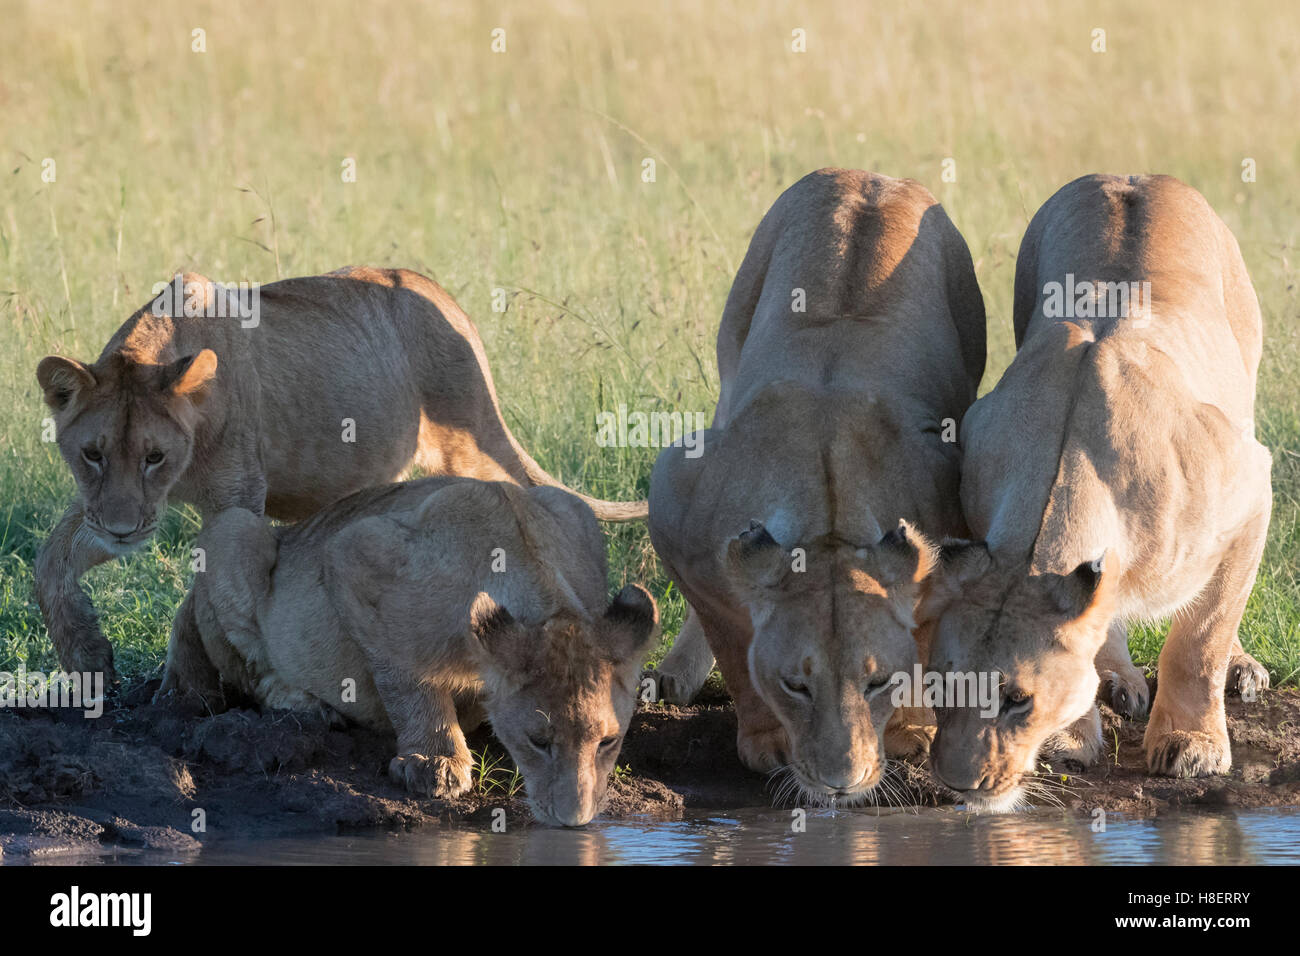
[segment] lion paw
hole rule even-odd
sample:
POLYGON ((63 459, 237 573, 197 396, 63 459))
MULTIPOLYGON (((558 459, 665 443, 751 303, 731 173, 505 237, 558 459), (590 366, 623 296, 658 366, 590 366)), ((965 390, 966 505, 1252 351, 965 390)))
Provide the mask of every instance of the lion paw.
POLYGON ((887 756, 899 758, 920 757, 929 753, 937 730, 932 715, 927 712, 905 714, 904 709, 899 708, 885 729, 885 751, 887 756))
POLYGON ((1136 719, 1145 716, 1149 709, 1150 697, 1149 690, 1145 676, 1136 666, 1128 663, 1128 667, 1121 665, 1119 671, 1107 670, 1101 673, 1101 686, 1099 698, 1108 704, 1115 713, 1130 719, 1136 719))
POLYGON ((444 756, 427 757, 419 754, 404 754, 394 757, 389 766, 389 776, 394 782, 405 785, 408 792, 418 795, 445 798, 455 797, 469 790, 471 785, 472 763, 469 759, 444 756))
POLYGON ((1248 700, 1269 689, 1270 679, 1267 670, 1250 655, 1244 652, 1233 656, 1229 662, 1226 684, 1226 689, 1229 694, 1236 694, 1248 700))
POLYGON ((169 671, 151 699, 153 705, 167 708, 185 716, 208 716, 224 712, 228 708, 223 689, 210 687, 198 688, 186 686, 171 678, 169 671))
POLYGON ((1145 746, 1149 771, 1155 774, 1177 777, 1196 777, 1227 773, 1231 765, 1230 745, 1226 737, 1198 731, 1185 731, 1173 730, 1154 736, 1148 735, 1145 746))
POLYGON ((756 732, 749 732, 743 729, 738 732, 737 745, 739 758, 748 769, 765 774, 785 765, 789 762, 789 744, 785 730, 781 726, 756 732))
POLYGON ((115 670, 113 650, 107 639, 99 635, 97 640, 87 640, 72 649, 68 654, 68 658, 65 662, 60 654, 61 664, 64 670, 77 673, 103 674, 104 687, 112 687, 119 681, 115 670))
POLYGON ((1097 708, 1093 706, 1090 712, 1069 727, 1050 736, 1041 749, 1041 753, 1054 769, 1066 768, 1080 770, 1094 765, 1099 759, 1103 746, 1100 718, 1097 708))
POLYGON ((642 680, 649 679, 655 683, 656 700, 676 706, 689 706, 702 686, 702 681, 697 682, 692 675, 679 674, 667 671, 648 668, 642 671, 642 680))

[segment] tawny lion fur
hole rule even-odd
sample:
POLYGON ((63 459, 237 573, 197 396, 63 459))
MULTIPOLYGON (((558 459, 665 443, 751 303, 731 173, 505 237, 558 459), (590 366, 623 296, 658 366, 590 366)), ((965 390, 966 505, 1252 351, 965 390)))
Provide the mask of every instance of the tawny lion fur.
MULTIPOLYGON (((729 295, 718 336, 720 402, 698 458, 671 447, 660 454, 652 478, 650 528, 653 545, 690 604, 690 614, 659 677, 668 695, 692 695, 715 655, 737 708, 739 755, 754 770, 789 767, 791 783, 811 798, 863 799, 882 778, 886 727, 895 710, 887 680, 917 662, 919 650, 911 632, 919 582, 929 568, 931 549, 923 535, 947 536, 964 528, 958 500, 959 458, 955 426, 975 396, 985 361, 984 310, 966 244, 932 195, 916 182, 856 171, 827 169, 806 176, 783 194, 760 223, 729 295)), ((906 735, 890 748, 916 749, 926 742, 906 735)))
POLYGON ((190 598, 203 646, 223 677, 266 707, 309 710, 325 707, 361 724, 395 731, 397 747, 389 775, 415 792, 451 797, 470 788, 473 765, 461 723, 472 729, 479 704, 522 772, 533 811, 543 822, 581 826, 598 813, 635 704, 640 663, 655 638, 657 612, 646 591, 630 584, 610 603, 606 596, 605 544, 590 507, 564 490, 453 478, 432 478, 359 492, 296 525, 272 528, 266 519, 238 507, 215 514, 197 539, 207 567, 196 575, 190 598))
MULTIPOLYGON (((193 503, 205 517, 231 506, 296 521, 355 491, 394 480, 414 466, 427 472, 542 485, 556 484, 514 440, 502 417, 484 350, 472 322, 439 285, 411 271, 359 268, 278 282, 257 288, 255 325, 240 318, 251 309, 250 292, 223 288, 198 275, 186 274, 123 324, 92 366, 54 355, 39 363, 37 377, 56 419, 59 447, 77 482, 78 496, 42 548, 35 567, 37 597, 63 668, 112 674, 112 650, 78 581, 89 568, 141 546, 155 530, 169 499, 193 503)), ((189 607, 181 605, 164 690, 208 687, 213 673, 192 639, 189 607)), ((645 515, 645 503, 616 504, 586 499, 603 519, 626 520, 645 515)))
POLYGON ((1264 547, 1271 507, 1270 454, 1254 437, 1254 397, 1262 337, 1260 310, 1235 238, 1198 192, 1169 176, 1091 176, 1063 186, 1034 216, 1021 246, 1015 284, 1016 357, 996 388, 973 405, 963 423, 962 504, 977 544, 952 543, 929 583, 921 615, 938 623, 930 663, 934 670, 999 674, 1003 685, 1002 712, 992 720, 968 711, 942 711, 930 761, 940 777, 974 804, 996 809, 1014 805, 1040 754, 1091 763, 1101 751, 1100 726, 1094 703, 1101 671, 1114 706, 1135 716, 1146 710, 1147 683, 1129 660, 1126 624, 1172 616, 1173 623, 1159 659, 1159 688, 1144 737, 1149 769, 1178 776, 1223 773, 1231 764, 1223 697, 1229 676, 1239 688, 1267 686, 1267 673, 1240 648, 1237 631, 1264 547), (1139 283, 1137 304, 1113 309, 1110 287, 1085 287, 1067 311, 1051 296, 1070 283, 1139 283))

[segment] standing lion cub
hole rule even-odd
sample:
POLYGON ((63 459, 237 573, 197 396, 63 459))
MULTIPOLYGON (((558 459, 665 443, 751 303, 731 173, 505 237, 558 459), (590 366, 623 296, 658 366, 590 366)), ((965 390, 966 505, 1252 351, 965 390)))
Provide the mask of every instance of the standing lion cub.
POLYGON ((457 715, 482 699, 494 731, 522 770, 533 812, 541 822, 580 827, 598 813, 635 704, 639 666, 654 640, 658 610, 644 589, 629 584, 608 604, 604 544, 591 508, 566 491, 456 478, 432 478, 355 493, 299 525, 273 528, 262 517, 240 508, 225 509, 210 520, 197 540, 207 561, 190 594, 202 645, 225 679, 270 708, 331 709, 356 722, 396 733, 397 749, 388 774, 413 792, 453 797, 471 787, 472 759, 457 715))
POLYGON ((942 708, 930 760, 940 778, 976 805, 998 810, 1016 804, 1041 749, 1091 764, 1102 744, 1095 700, 1102 671, 1115 708, 1137 715, 1146 708, 1147 686, 1127 654, 1126 623, 1172 616, 1173 622, 1159 660, 1159 688, 1144 737, 1149 769, 1180 776, 1223 773, 1231 760, 1223 697, 1230 673, 1236 686, 1267 685, 1267 674, 1239 645, 1238 629, 1262 554, 1271 511, 1270 453, 1254 439, 1254 398, 1262 335, 1260 310, 1235 239, 1197 191, 1167 176, 1087 176, 1060 189, 1033 218, 1021 247, 1015 283, 1015 329, 1019 352, 997 387, 973 405, 962 424, 964 511, 978 542, 947 545, 920 614, 939 623, 930 658, 935 671, 995 676, 1002 689, 999 713, 990 719, 970 709, 942 708))

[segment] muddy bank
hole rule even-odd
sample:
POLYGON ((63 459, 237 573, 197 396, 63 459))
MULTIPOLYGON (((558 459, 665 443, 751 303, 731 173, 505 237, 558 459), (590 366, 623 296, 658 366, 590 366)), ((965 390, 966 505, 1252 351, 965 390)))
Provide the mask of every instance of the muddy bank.
MULTIPOLYGON (((533 825, 521 792, 513 792, 508 758, 484 773, 478 791, 454 801, 415 799, 388 781, 385 772, 393 741, 363 730, 333 728, 317 716, 236 709, 215 715, 198 715, 149 703, 156 681, 126 686, 99 720, 86 720, 79 711, 0 710, 0 861, 39 861, 156 850, 186 860, 213 842, 367 828, 403 829, 454 823, 489 826, 497 809, 505 809, 508 826, 533 825)), ((1103 708, 1109 750, 1102 764, 1084 773, 1053 766, 1053 793, 1066 806, 1084 814, 1099 806, 1108 812, 1150 816, 1173 808, 1265 807, 1300 804, 1300 691, 1270 692, 1254 703, 1227 702, 1235 768, 1227 777, 1185 780, 1151 777, 1143 771, 1142 723, 1123 721, 1103 708)), ((765 778, 744 770, 735 756, 735 716, 724 695, 713 690, 694 708, 642 705, 626 740, 605 816, 678 818, 693 808, 729 808, 768 805, 773 795, 765 778)), ((889 802, 935 805, 952 801, 921 766, 899 763, 891 774, 889 802)), ((471 735, 471 749, 504 756, 486 730, 471 735)))

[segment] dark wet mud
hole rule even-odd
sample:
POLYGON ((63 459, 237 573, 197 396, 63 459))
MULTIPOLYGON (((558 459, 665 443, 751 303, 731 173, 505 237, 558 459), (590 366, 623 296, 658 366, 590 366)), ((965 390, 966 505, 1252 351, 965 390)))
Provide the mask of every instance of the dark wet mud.
MULTIPOLYGON (((0 861, 26 862, 163 850, 180 860, 225 841, 481 823, 486 828, 503 815, 511 827, 532 824, 523 792, 503 751, 486 729, 470 736, 471 748, 501 762, 485 770, 472 793, 451 801, 414 798, 385 776, 393 741, 363 729, 337 729, 318 716, 233 709, 216 715, 151 704, 157 681, 126 686, 99 719, 87 719, 78 711, 0 709, 0 861)), ((1143 723, 1123 720, 1102 707, 1108 751, 1099 765, 1081 773, 1054 766, 1048 778, 1056 801, 1084 815, 1096 808, 1142 818, 1184 808, 1253 808, 1300 805, 1300 691, 1268 691, 1253 703, 1230 698, 1227 705, 1234 769, 1223 777, 1172 779, 1147 775, 1142 748, 1143 723)), ((678 819, 698 808, 760 807, 772 804, 773 788, 766 778, 743 769, 735 753, 735 714, 724 694, 711 690, 696 706, 641 705, 625 743, 604 817, 678 819)), ((923 763, 893 763, 887 802, 931 806, 953 803, 952 797, 932 781, 923 763)))

